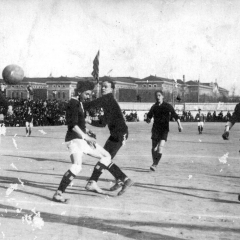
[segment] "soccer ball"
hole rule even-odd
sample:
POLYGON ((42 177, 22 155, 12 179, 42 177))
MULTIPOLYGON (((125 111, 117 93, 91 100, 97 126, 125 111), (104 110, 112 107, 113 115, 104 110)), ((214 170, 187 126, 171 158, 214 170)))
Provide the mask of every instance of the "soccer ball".
POLYGON ((5 83, 9 85, 19 84, 23 79, 24 77, 24 72, 22 68, 20 66, 16 65, 8 65, 3 69, 2 76, 5 83))

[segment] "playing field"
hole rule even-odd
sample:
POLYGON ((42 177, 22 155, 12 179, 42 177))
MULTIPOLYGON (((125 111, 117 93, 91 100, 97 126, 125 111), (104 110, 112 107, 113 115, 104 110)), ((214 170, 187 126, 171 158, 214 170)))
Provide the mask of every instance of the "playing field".
MULTIPOLYGON (((197 131, 197 123, 183 123, 184 132, 178 133, 176 123, 171 123, 168 141, 157 172, 150 172, 148 167, 152 164, 151 155, 151 124, 142 123, 129 123, 129 138, 126 145, 119 152, 114 161, 122 168, 125 173, 135 181, 135 185, 120 197, 116 197, 117 193, 107 191, 113 184, 113 177, 106 171, 102 175, 98 185, 103 188, 108 195, 101 195, 88 191, 84 188, 97 160, 84 155, 83 170, 67 190, 65 196, 71 199, 69 204, 61 204, 50 201, 60 182, 63 174, 67 171, 70 165, 70 160, 64 141, 67 126, 53 127, 35 127, 31 137, 25 137, 25 128, 8 128, 6 136, 1 136, 0 143, 0 239, 39 240, 97 240, 106 239, 110 240, 127 239, 155 240, 195 239, 199 240, 208 239, 240 239, 240 206, 237 197, 240 192, 240 160, 239 151, 240 125, 236 124, 231 132, 229 141, 223 141, 221 137, 224 127, 224 123, 206 123, 203 134, 199 135, 197 131)), ((98 142, 103 145, 110 134, 107 128, 102 129, 90 127, 97 135, 98 142)))

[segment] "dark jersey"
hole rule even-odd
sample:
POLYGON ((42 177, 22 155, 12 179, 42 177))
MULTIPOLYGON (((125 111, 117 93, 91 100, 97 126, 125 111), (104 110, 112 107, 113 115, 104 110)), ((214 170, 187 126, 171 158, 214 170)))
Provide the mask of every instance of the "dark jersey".
POLYGON ((197 121, 199 122, 203 122, 205 118, 203 114, 201 112, 200 114, 198 113, 197 112, 196 117, 197 121))
POLYGON ((28 122, 32 122, 33 118, 33 115, 31 111, 31 113, 27 112, 26 111, 25 117, 25 121, 28 122))
POLYGON ((152 132, 168 132, 169 130, 169 126, 170 116, 172 116, 175 120, 179 119, 179 118, 171 104, 164 102, 160 105, 159 104, 157 101, 151 108, 147 115, 147 118, 150 119, 154 119, 152 130, 152 132))
POLYGON ((92 124, 91 125, 98 127, 105 127, 107 124, 110 131, 110 134, 113 136, 120 134, 126 133, 128 130, 128 128, 126 124, 122 113, 119 105, 115 99, 112 93, 107 94, 101 97, 94 100, 93 101, 84 103, 84 108, 89 111, 92 108, 102 108, 104 112, 104 117, 99 120, 92 120, 92 124))
POLYGON ((238 103, 235 107, 233 114, 229 121, 233 124, 234 124, 239 121, 240 121, 240 103, 238 103))
POLYGON ((86 127, 84 110, 83 110, 81 102, 78 100, 74 98, 71 98, 67 106, 66 111, 66 123, 68 127, 68 129, 67 133, 65 137, 65 141, 67 142, 77 138, 80 139, 79 135, 74 131, 73 132, 73 127, 77 125, 85 134, 86 132, 86 127))

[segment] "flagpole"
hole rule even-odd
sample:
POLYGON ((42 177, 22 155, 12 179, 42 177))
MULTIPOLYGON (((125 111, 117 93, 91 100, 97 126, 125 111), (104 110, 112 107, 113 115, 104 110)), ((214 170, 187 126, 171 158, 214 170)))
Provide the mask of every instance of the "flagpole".
POLYGON ((100 94, 100 88, 99 83, 99 79, 97 79, 97 98, 99 98, 100 94))
POLYGON ((93 65, 93 70, 92 75, 97 82, 97 98, 98 98, 100 94, 99 91, 100 93, 99 80, 99 57, 100 51, 98 51, 96 57, 94 58, 93 65))

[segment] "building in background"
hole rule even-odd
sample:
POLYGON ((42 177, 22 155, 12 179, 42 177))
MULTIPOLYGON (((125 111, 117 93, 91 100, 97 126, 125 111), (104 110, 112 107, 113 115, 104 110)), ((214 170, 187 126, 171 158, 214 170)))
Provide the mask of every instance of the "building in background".
MULTIPOLYGON (((177 97, 183 102, 215 102, 220 101, 224 102, 228 101, 228 97, 229 91, 218 86, 217 82, 202 83, 197 80, 185 81, 185 76, 181 79, 169 79, 150 75, 148 77, 141 79, 129 77, 112 77, 108 76, 100 77, 99 81, 101 85, 102 80, 109 79, 115 82, 115 87, 114 96, 118 102, 154 102, 155 100, 154 94, 156 90, 162 89, 165 94, 165 100, 174 104, 177 97)), ((32 99, 53 99, 65 101, 70 99, 74 92, 77 82, 87 80, 93 81, 93 77, 59 77, 57 78, 51 77, 45 78, 24 78, 20 85, 7 85, 5 91, 6 96, 10 98, 19 98, 26 99, 30 98, 30 94, 27 88, 31 86, 33 90, 32 99)), ((95 97, 97 94, 97 84, 94 89, 95 97)), ((0 80, 1 84, 4 80, 0 80)))

